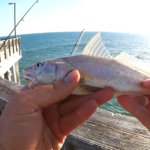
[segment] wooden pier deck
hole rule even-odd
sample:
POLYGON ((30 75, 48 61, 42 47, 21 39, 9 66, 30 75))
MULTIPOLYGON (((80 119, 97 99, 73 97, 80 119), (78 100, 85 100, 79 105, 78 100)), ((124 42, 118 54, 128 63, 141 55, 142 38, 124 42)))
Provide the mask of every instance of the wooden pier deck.
MULTIPOLYGON (((97 110, 93 116, 81 126, 75 130, 68 136, 62 149, 65 150, 150 150, 150 133, 136 118, 128 116, 126 116, 118 114, 114 114, 105 110, 99 109, 97 109, 97 110)), ((0 78, 0 98, 6 100, 10 100, 10 99, 15 92, 20 90, 23 86, 0 78)))
POLYGON ((105 110, 99 109, 97 109, 96 113, 87 121, 80 127, 74 131, 73 131, 71 135, 69 135, 64 146, 64 150, 115 150, 150 150, 150 133, 138 120, 133 117, 126 116, 117 114, 112 114, 112 113, 105 110))

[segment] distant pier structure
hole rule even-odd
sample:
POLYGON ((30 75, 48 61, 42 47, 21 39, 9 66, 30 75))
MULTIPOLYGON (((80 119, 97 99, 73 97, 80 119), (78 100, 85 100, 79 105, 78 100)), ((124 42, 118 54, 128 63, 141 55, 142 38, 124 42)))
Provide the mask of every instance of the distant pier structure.
POLYGON ((18 36, 17 38, 13 38, 5 40, 0 40, 0 47, 2 46, 5 41, 5 45, 0 49, 0 77, 1 77, 10 81, 17 82, 15 83, 20 83, 19 67, 18 62, 21 58, 22 57, 20 45, 20 39, 18 36))

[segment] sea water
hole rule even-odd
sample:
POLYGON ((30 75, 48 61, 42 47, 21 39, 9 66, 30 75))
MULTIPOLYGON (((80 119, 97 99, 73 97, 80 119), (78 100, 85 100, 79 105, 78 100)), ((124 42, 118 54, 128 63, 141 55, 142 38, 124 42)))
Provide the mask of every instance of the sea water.
MULTIPOLYGON (((26 83, 23 78, 22 73, 22 69, 36 62, 47 59, 63 57, 68 56, 70 56, 72 50, 78 38, 79 38, 80 32, 57 32, 55 33, 48 33, 32 34, 20 35, 21 39, 21 43, 22 57, 20 61, 19 62, 21 81, 23 84, 27 84, 26 83)), ((137 34, 117 33, 106 32, 102 32, 101 34, 102 40, 104 44, 111 54, 112 55, 114 56, 118 54, 123 51, 127 51, 126 52, 146 61, 150 61, 150 45, 149 38, 146 36, 141 35, 137 34)), ((118 104, 116 99, 112 99, 112 100, 101 106, 101 108, 108 110, 115 113, 119 113, 127 115, 131 115, 126 111, 118 104)), ((85 32, 79 46, 77 53, 81 53, 81 52, 87 43, 90 39, 95 33, 96 32, 85 32)))

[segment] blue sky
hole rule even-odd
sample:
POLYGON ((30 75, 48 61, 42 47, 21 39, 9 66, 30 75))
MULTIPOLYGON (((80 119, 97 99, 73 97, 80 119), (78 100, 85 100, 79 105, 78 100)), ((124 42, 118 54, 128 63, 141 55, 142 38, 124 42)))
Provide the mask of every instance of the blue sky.
MULTIPOLYGON (((34 33, 49 32, 72 31, 80 31, 84 29, 87 31, 103 31, 122 32, 145 33, 150 33, 150 7, 149 9, 150 0, 39 0, 39 3, 34 6, 34 7, 17 28, 17 34, 34 33)), ((7 4, 10 2, 16 2, 17 10, 17 22, 23 16, 26 11, 36 0, 23 0, 25 1, 17 0, 0 0, 0 19, 1 17, 0 26, 0 36, 5 36, 9 34, 13 27, 13 6, 7 4)))

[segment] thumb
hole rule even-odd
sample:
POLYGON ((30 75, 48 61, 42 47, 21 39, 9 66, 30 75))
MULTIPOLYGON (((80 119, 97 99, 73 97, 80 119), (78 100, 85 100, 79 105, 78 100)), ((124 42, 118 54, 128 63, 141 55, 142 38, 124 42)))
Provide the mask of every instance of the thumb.
POLYGON ((35 88, 35 89, 29 91, 29 95, 33 96, 32 97, 32 101, 38 106, 41 107, 45 107, 49 105, 57 102, 61 100, 62 100, 70 95, 73 91, 79 81, 80 76, 78 71, 76 70, 70 73, 62 80, 54 81, 52 84, 40 86, 35 88))
POLYGON ((62 80, 55 81, 51 84, 43 85, 36 87, 33 89, 25 91, 20 92, 15 96, 13 101, 10 102, 18 101, 14 103, 16 108, 19 104, 19 108, 21 108, 22 105, 25 110, 25 106, 27 106, 27 108, 36 108, 36 109, 45 107, 49 105, 57 102, 62 100, 67 97, 72 93, 79 81, 80 77, 79 72, 76 70, 75 70, 70 73, 62 80))
POLYGON ((148 80, 144 80, 142 83, 142 86, 146 88, 150 89, 150 79, 146 79, 148 80))

